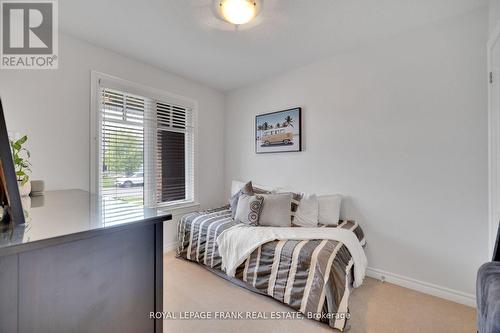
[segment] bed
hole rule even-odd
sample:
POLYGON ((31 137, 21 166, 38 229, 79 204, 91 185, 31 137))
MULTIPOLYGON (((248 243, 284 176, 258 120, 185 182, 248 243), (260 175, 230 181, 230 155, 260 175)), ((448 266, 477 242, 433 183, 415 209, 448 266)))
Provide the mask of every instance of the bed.
MULTIPOLYGON (((343 243, 337 241, 317 239, 319 240, 284 240, 267 242, 256 249, 248 257, 236 270, 234 278, 225 277, 248 289, 273 298, 302 313, 305 317, 319 321, 341 331, 345 329, 349 317, 348 300, 351 292, 353 260, 349 251, 343 243)), ((184 216, 178 226, 178 243, 177 256, 200 264, 221 276, 225 274, 221 269, 222 259, 218 251, 217 237, 226 230, 239 224, 231 218, 231 212, 228 207, 193 213, 184 216)), ((362 228, 354 221, 340 221, 336 228, 351 229, 363 247, 366 242, 362 228)))

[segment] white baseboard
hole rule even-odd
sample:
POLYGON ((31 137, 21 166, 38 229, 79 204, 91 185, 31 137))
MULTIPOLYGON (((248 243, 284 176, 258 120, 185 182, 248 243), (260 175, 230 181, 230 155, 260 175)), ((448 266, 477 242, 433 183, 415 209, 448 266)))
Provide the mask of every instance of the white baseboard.
POLYGON ((475 295, 462 292, 422 281, 392 273, 378 269, 368 267, 366 272, 367 276, 374 278, 381 281, 385 281, 390 283, 410 289, 427 294, 441 298, 472 307, 476 307, 476 299, 475 295))

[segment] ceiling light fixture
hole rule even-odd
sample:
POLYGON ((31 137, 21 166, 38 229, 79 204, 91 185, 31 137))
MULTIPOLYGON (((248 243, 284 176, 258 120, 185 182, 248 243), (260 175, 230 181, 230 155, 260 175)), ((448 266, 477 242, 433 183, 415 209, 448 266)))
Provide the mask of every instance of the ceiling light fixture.
POLYGON ((218 2, 219 12, 222 18, 228 22, 235 25, 240 25, 248 23, 255 18, 259 11, 260 7, 260 2, 255 0, 220 0, 216 2, 218 2))

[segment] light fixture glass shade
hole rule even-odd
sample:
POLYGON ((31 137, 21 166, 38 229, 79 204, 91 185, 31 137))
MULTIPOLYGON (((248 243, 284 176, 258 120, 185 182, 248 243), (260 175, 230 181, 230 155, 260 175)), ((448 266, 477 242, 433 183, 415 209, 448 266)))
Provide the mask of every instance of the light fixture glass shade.
POLYGON ((220 7, 221 13, 224 19, 233 24, 238 25, 245 24, 249 22, 256 16, 257 12, 256 3, 250 0, 220 0, 220 7))

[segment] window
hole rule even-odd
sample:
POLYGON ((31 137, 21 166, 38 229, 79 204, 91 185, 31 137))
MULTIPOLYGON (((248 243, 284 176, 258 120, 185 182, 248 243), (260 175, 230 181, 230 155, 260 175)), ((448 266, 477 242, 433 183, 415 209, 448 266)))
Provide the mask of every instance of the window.
POLYGON ((95 102, 97 114, 95 135, 96 139, 95 188, 97 193, 103 197, 104 201, 116 205, 126 203, 136 205, 156 206, 195 203, 195 176, 194 172, 195 144, 195 122, 193 102, 159 93, 154 90, 124 81, 95 74, 96 87, 95 102))

